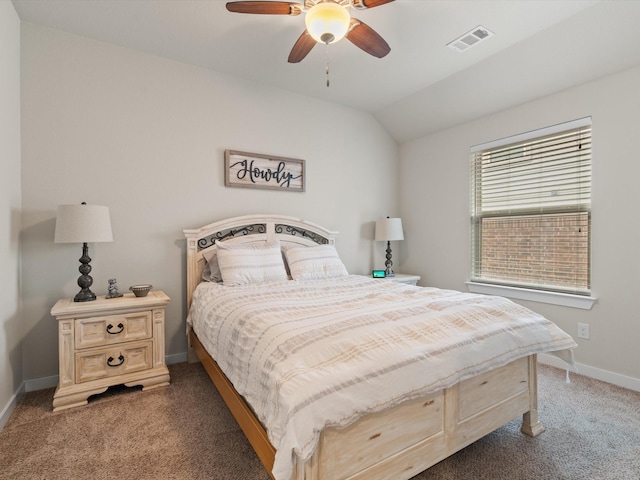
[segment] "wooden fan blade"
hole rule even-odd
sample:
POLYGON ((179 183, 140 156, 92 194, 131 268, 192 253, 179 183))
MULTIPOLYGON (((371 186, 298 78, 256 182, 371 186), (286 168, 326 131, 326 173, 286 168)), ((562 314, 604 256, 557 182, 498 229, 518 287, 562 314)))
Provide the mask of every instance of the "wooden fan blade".
POLYGON ((310 35, 306 29, 296 42, 293 47, 289 55, 288 60, 289 63, 297 63, 304 59, 307 55, 317 43, 310 35))
POLYGON ((260 14, 281 15, 299 15, 302 11, 302 5, 294 2, 278 1, 235 1, 233 2, 229 2, 225 5, 228 11, 236 13, 260 14))
POLYGON ((351 21, 351 25, 346 37, 352 43, 366 52, 376 57, 381 58, 387 55, 391 50, 388 44, 380 35, 367 25, 358 19, 352 18, 351 21))
POLYGON ((372 8, 380 6, 391 2, 395 0, 354 0, 354 7, 357 8, 372 8))

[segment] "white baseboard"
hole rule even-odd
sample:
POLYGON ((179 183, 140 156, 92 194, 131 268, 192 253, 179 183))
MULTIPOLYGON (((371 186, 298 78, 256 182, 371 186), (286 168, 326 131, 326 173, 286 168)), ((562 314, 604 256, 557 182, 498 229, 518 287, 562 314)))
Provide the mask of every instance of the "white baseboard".
POLYGON ((25 391, 29 392, 41 390, 48 388, 56 387, 58 385, 58 381, 59 375, 44 377, 25 381, 25 391))
POLYGON ((8 421, 11 414, 16 407, 25 392, 25 383, 23 382, 18 389, 11 398, 0 414, 0 431, 8 421))
MULTIPOLYGON (((640 379, 635 378, 593 367, 584 364, 576 363, 576 373, 621 387, 640 392, 640 379)), ((555 356, 547 354, 538 354, 538 362, 562 369, 567 369, 567 364, 555 356)))
POLYGON ((181 353, 170 355, 165 356, 165 361, 167 365, 171 365, 179 363, 187 362, 187 352, 182 352, 184 353, 181 353))

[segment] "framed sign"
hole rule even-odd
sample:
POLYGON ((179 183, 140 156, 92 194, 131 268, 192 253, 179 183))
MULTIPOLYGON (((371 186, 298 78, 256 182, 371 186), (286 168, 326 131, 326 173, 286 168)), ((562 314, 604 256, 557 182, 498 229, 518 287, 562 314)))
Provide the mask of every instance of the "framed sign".
POLYGON ((251 153, 229 150, 225 150, 225 187, 240 187, 305 192, 305 183, 304 160, 251 153))

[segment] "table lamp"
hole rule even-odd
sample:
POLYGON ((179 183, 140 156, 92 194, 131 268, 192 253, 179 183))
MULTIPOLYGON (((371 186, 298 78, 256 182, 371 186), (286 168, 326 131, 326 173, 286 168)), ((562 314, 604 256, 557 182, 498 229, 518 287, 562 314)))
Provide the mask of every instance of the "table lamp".
POLYGON ((391 267, 392 267, 392 253, 390 245, 390 241, 404 240, 402 222, 400 218, 392 218, 386 217, 376 221, 375 232, 375 241, 387 241, 386 256, 385 266, 386 268, 385 273, 386 277, 393 277, 395 274, 391 267))
POLYGON ((91 259, 88 254, 88 242, 113 242, 109 210, 107 206, 87 205, 84 201, 81 205, 58 205, 55 230, 55 243, 83 243, 82 256, 79 260, 81 264, 79 270, 81 274, 77 282, 81 289, 74 298, 75 302, 91 301, 96 299, 96 295, 90 290, 93 280, 89 274, 91 270, 90 264, 91 259))

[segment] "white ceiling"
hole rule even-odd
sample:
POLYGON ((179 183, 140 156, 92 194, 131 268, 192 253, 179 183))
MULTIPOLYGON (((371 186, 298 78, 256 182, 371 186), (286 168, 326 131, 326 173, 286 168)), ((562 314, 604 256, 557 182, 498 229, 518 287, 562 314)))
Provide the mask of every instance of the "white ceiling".
POLYGON ((86 37, 146 52, 317 98, 371 112, 398 141, 404 141, 525 102, 604 75, 640 64, 638 27, 640 23, 640 0, 400 0, 365 11, 352 11, 352 15, 362 20, 384 37, 391 47, 391 53, 383 59, 372 57, 345 40, 329 46, 331 87, 326 87, 325 69, 327 48, 318 44, 300 64, 288 64, 287 58, 291 48, 304 29, 303 16, 248 15, 226 12, 225 0, 12 0, 22 21, 44 25, 86 37), (481 24, 495 35, 462 53, 449 49, 445 44, 481 24))

